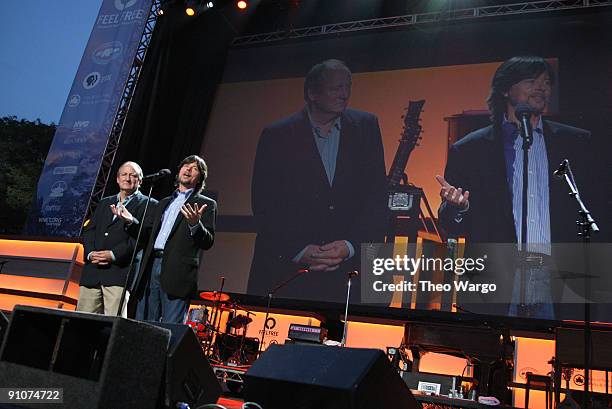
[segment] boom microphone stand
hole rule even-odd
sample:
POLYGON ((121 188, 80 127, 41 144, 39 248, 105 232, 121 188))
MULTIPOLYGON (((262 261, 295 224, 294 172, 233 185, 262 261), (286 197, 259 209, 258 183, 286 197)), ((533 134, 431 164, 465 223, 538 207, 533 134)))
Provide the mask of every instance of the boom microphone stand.
POLYGON ((310 271, 308 268, 306 268, 297 270, 297 272, 287 279, 281 282, 270 290, 267 296, 268 299, 266 309, 266 313, 263 326, 262 334, 258 350, 258 356, 263 352, 262 350, 267 327, 267 323, 269 316, 271 306, 271 302, 274 294, 279 290, 294 280, 301 275, 310 271))
POLYGON ((570 196, 574 197, 579 207, 579 217, 578 224, 580 228, 578 235, 582 238, 583 246, 583 253, 586 285, 585 292, 584 317, 584 395, 583 408, 588 409, 590 405, 590 389, 589 391, 591 360, 591 333, 590 310, 590 304, 586 298, 590 292, 590 285, 589 281, 590 275, 590 258, 588 248, 590 241, 591 233, 598 233, 599 229, 589 210, 581 199, 570 165, 569 160, 565 159, 553 174, 556 176, 564 178, 570 190, 570 196))
MULTIPOLYGON (((128 269, 128 273, 125 280, 118 309, 116 316, 120 317, 122 312, 125 301, 126 296, 127 288, 130 282, 130 278, 132 277, 132 271, 136 255, 138 251, 138 245, 146 218, 151 198, 153 187, 154 189, 155 179, 152 179, 151 181, 146 203, 142 218, 139 224, 138 234, 137 235, 136 240, 128 269)), ((134 277, 137 281, 138 276, 134 277)), ((136 272, 137 275, 140 272, 136 272)))

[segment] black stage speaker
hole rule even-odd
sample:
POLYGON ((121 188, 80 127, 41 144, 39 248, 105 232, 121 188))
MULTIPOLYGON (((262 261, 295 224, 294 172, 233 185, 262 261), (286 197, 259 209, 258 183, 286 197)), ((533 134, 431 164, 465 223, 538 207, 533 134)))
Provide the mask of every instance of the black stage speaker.
POLYGON ((208 361, 192 328, 186 325, 149 322, 149 323, 171 331, 170 345, 168 351, 163 388, 163 400, 166 407, 175 408, 177 402, 184 402, 189 404, 192 409, 207 404, 216 403, 221 393, 221 386, 215 375, 213 370, 208 361))
POLYGON ((46 407, 59 407, 71 409, 91 409, 156 408, 170 334, 168 330, 137 321, 122 318, 34 307, 17 306, 12 313, 10 323, 0 353, 0 386, 16 388, 63 388, 63 405, 42 405, 38 403, 25 404, 20 401, 19 406, 35 408, 46 407))
POLYGON ((260 357, 246 373, 245 390, 245 401, 255 402, 267 409, 407 409, 421 408, 415 399, 406 385, 383 352, 375 349, 363 349, 301 345, 272 345, 260 357))

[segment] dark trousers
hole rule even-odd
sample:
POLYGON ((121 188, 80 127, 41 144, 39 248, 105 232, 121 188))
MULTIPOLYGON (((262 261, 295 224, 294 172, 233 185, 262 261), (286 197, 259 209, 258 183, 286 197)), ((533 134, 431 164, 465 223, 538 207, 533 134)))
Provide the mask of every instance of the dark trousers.
POLYGON ((147 284, 144 294, 139 300, 136 310, 136 320, 157 321, 168 323, 177 323, 182 324, 185 322, 186 316, 189 306, 189 299, 171 297, 162 290, 160 283, 162 261, 162 257, 155 257, 151 264, 150 279, 147 284))

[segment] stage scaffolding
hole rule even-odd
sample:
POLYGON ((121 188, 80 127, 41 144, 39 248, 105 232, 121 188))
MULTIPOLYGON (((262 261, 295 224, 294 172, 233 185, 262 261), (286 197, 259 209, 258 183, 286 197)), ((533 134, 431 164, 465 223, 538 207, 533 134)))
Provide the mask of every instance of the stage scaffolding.
POLYGON ((612 6, 612 0, 543 0, 545 1, 524 2, 501 5, 495 5, 458 9, 444 9, 440 11, 347 22, 337 23, 250 35, 235 37, 232 46, 242 46, 301 38, 388 28, 406 27, 421 24, 442 23, 498 16, 517 15, 531 13, 538 13, 612 6))
MULTIPOLYGON (((464 21, 478 18, 583 9, 612 6, 612 0, 542 0, 544 1, 525 2, 457 9, 447 8, 440 11, 337 23, 236 37, 231 44, 235 47, 303 38, 361 31, 402 27, 407 27, 420 24, 445 23, 452 21, 464 21)), ((119 144, 130 105, 154 30, 160 7, 164 0, 152 0, 152 4, 130 72, 115 115, 108 120, 113 122, 111 131, 88 206, 85 220, 91 217, 97 205, 102 198, 111 173, 113 163, 119 144)))

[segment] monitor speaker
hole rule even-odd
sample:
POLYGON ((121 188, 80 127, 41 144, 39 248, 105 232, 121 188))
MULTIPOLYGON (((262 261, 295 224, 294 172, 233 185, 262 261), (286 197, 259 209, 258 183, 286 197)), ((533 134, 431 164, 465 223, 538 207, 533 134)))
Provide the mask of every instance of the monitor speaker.
POLYGON ((246 373, 245 388, 245 401, 257 403, 266 409, 371 409, 416 409, 420 406, 398 373, 391 365, 386 355, 381 350, 299 345, 272 345, 260 357, 246 373))
MULTIPOLYGON (((143 408, 156 408, 158 401, 158 392, 162 378, 170 336, 170 331, 149 324, 123 318, 84 313, 33 307, 17 306, 12 313, 10 323, 0 351, 0 386, 7 388, 61 388, 62 407, 67 409, 96 408, 104 409, 143 408)), ((30 404, 22 400, 19 405, 25 407, 40 408, 40 402, 30 404)), ((60 403, 49 401, 45 403, 60 403)))
POLYGON ((148 322, 151 324, 169 330, 171 334, 166 363, 166 368, 163 378, 163 401, 166 407, 175 408, 178 402, 188 403, 191 408, 197 408, 203 405, 216 403, 221 393, 221 386, 215 375, 213 370, 205 356, 200 344, 192 328, 186 325, 148 322))

